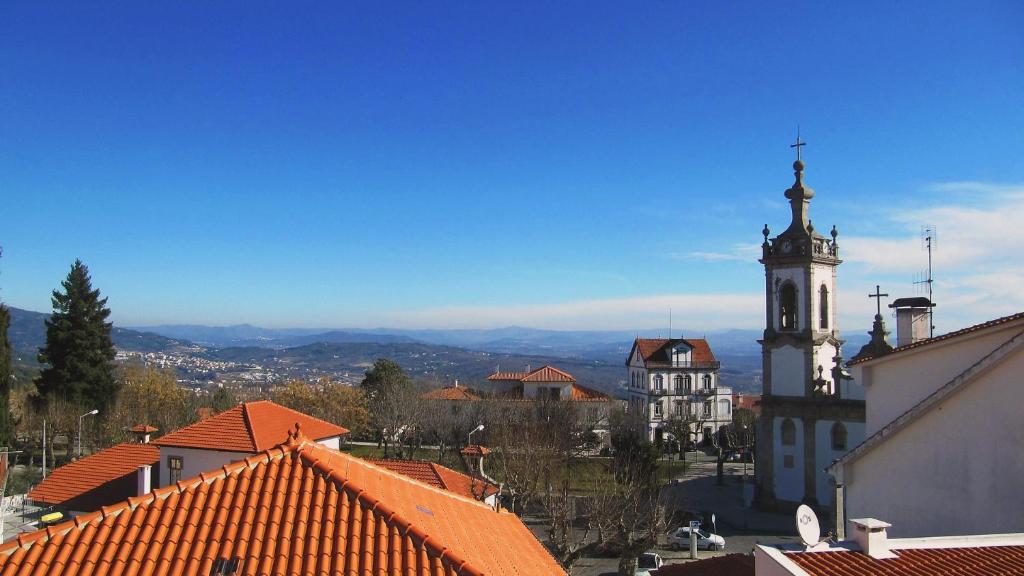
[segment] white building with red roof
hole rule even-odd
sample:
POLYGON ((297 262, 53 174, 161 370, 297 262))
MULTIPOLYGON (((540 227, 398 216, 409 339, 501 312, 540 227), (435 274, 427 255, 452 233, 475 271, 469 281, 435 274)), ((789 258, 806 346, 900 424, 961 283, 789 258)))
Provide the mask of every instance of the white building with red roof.
POLYGON ((152 442, 160 450, 159 486, 168 486, 180 480, 263 451, 284 441, 295 424, 299 423, 308 439, 337 450, 340 446, 340 437, 349 431, 344 428, 268 401, 264 400, 245 403, 170 433, 152 442))
POLYGON ((902 576, 932 576, 944 574, 963 576, 1024 576, 1024 534, 1019 533, 919 538, 889 538, 887 532, 891 524, 872 518, 853 519, 852 539, 835 543, 824 542, 810 547, 796 544, 773 546, 756 544, 754 551, 756 576, 862 576, 869 575, 902 576))
POLYGON ((707 341, 703 339, 654 339, 636 338, 626 361, 628 373, 628 409, 643 415, 647 423, 647 433, 650 441, 661 441, 665 435, 664 426, 671 418, 690 420, 694 442, 711 441, 713 434, 732 421, 732 390, 719 384, 720 363, 714 355, 707 341))
POLYGON ((1024 473, 1024 419, 1021 414, 1024 397, 1020 374, 1024 373, 1024 312, 933 338, 914 341, 885 353, 857 358, 848 367, 866 392, 866 439, 830 466, 844 499, 848 517, 883 516, 891 521, 896 535, 916 537, 1001 532, 1024 532, 1024 494, 1019 485, 1024 473))

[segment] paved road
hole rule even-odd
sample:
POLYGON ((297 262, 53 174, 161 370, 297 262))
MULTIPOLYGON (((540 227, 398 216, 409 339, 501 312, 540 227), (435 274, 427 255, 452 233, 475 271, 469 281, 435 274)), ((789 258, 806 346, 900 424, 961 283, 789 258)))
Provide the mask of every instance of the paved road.
MULTIPOLYGON (((717 532, 726 539, 726 550, 722 552, 698 551, 698 559, 729 553, 750 553, 756 543, 798 542, 794 518, 790 515, 761 512, 744 506, 742 494, 743 464, 739 463, 725 463, 724 485, 718 485, 716 481, 716 466, 713 459, 702 457, 688 469, 686 476, 680 478, 669 488, 679 503, 687 509, 715 512, 717 532)), ((572 571, 572 576, 613 576, 617 569, 617 558, 584 558, 579 561, 572 571)), ((688 551, 655 550, 669 564, 689 562, 688 551)), ((752 480, 752 466, 747 464, 748 480, 752 480)))

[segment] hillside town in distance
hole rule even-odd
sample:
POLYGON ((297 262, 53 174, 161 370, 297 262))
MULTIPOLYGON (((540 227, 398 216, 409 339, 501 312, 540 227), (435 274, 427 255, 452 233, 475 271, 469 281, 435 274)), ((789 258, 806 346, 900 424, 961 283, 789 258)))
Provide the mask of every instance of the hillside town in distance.
MULTIPOLYGON (((804 161, 798 157, 786 196, 792 217, 777 234, 765 225, 760 259, 766 274, 761 394, 736 394, 721 382, 722 365, 709 338, 636 337, 620 360, 620 386, 604 392, 554 362, 537 366, 497 366, 484 377, 445 381, 411 377, 401 365, 383 356, 342 377, 325 377, 307 360, 273 371, 254 361, 200 359, 205 348, 176 339, 176 352, 114 351, 107 309, 84 264, 78 260, 54 297, 31 393, 9 391, 4 518, 0 565, 25 573, 98 573, 134 557, 130 572, 246 574, 268 573, 281 563, 296 566, 291 573, 741 574, 934 573, 967 556, 981 572, 1024 560, 1023 499, 1012 483, 966 482, 969 471, 994 466, 1023 447, 1017 412, 1017 368, 1024 360, 1024 312, 941 335, 931 334, 933 302, 925 297, 891 297, 877 289, 871 338, 856 350, 845 350, 837 319, 841 235, 835 225, 823 235, 812 224, 804 161), (1000 453, 977 450, 977 434, 997 437, 1000 453), (965 420, 986 424, 962 429, 965 420)), ((243 349, 254 358, 279 360, 291 352, 243 349)), ((437 364, 437 353, 424 353, 425 362, 437 364)))

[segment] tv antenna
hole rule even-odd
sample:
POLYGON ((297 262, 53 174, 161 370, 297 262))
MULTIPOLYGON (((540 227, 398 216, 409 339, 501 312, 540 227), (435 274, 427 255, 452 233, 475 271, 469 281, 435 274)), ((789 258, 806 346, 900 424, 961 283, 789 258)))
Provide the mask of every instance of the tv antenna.
MULTIPOLYGON (((927 290, 929 303, 934 305, 933 296, 933 260, 932 255, 934 250, 937 250, 937 230, 935 225, 922 225, 921 230, 922 249, 927 250, 928 262, 928 266, 925 278, 915 282, 915 284, 924 285, 927 290)), ((934 337, 934 306, 930 306, 928 311, 929 333, 929 338, 934 337)))

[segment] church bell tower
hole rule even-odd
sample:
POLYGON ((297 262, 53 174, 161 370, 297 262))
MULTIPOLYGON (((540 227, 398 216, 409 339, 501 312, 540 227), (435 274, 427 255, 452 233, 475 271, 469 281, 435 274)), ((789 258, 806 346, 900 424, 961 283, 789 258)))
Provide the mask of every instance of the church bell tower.
POLYGON ((822 426, 842 426, 845 434, 846 421, 863 422, 863 400, 842 397, 852 387, 842 372, 841 340, 836 319, 836 282, 839 259, 838 230, 833 226, 827 238, 816 230, 809 216, 809 205, 816 192, 804 183, 805 165, 800 156, 800 147, 805 144, 797 138, 797 160, 793 163, 795 182, 785 193, 791 208, 791 223, 782 233, 772 238, 767 224, 763 230, 762 256, 759 261, 765 268, 765 329, 761 340, 763 365, 762 412, 758 429, 755 497, 759 506, 772 509, 786 509, 802 503, 817 505, 832 496, 822 469, 830 462, 820 460, 830 456, 828 431, 823 431, 822 426))

